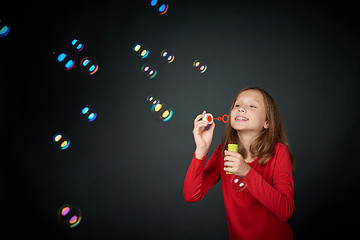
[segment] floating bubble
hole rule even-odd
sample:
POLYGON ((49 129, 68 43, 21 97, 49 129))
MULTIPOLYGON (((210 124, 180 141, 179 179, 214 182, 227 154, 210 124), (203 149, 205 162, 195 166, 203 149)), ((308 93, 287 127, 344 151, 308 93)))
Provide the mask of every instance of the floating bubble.
POLYGON ((75 50, 78 52, 82 51, 84 48, 84 44, 82 43, 77 39, 73 39, 71 42, 71 45, 74 46, 75 50))
POLYGON ((149 95, 146 99, 149 104, 150 102, 151 106, 151 111, 152 115, 154 118, 163 122, 167 122, 168 121, 172 118, 173 114, 173 112, 172 108, 165 105, 166 104, 159 102, 161 101, 156 99, 151 95, 149 95))
POLYGON ((204 73, 207 69, 207 65, 205 65, 202 61, 198 60, 195 60, 193 63, 193 65, 194 69, 200 73, 204 73))
POLYGON ((96 59, 92 57, 86 56, 88 57, 85 57, 81 60, 80 65, 81 69, 88 74, 91 75, 95 74, 98 70, 98 66, 99 67, 96 59))
POLYGON ((149 65, 148 64, 144 64, 141 68, 141 71, 145 73, 145 75, 149 77, 151 79, 155 77, 157 73, 157 71, 149 65))
POLYGON ((166 13, 168 9, 168 4, 161 0, 150 0, 149 3, 150 1, 150 6, 154 8, 159 15, 162 15, 166 13))
POLYGON ((4 37, 5 36, 9 33, 10 29, 10 26, 6 25, 5 22, 3 22, 0 18, 0 37, 4 37))
POLYGON ((147 57, 149 53, 149 50, 145 49, 143 46, 138 43, 136 43, 133 48, 134 53, 135 53, 143 59, 147 57))
POLYGON ((168 63, 172 63, 173 62, 175 57, 169 53, 165 48, 161 53, 160 55, 161 57, 162 58, 168 62, 168 63))
POLYGON ((82 117, 88 121, 89 122, 91 122, 95 120, 97 116, 97 114, 95 110, 89 106, 84 106, 86 107, 82 108, 81 113, 82 117))
POLYGON ((230 182, 230 184, 231 188, 237 192, 240 192, 246 189, 247 185, 247 181, 244 177, 244 179, 234 174, 231 179, 230 182))
POLYGON ((75 227, 80 223, 82 216, 81 210, 78 207, 71 204, 66 204, 62 206, 61 206, 58 211, 58 219, 59 223, 66 226, 71 228, 75 227))
POLYGON ((65 53, 60 53, 57 57, 57 61, 64 65, 65 69, 65 70, 69 70, 73 68, 75 64, 75 60, 70 57, 70 56, 65 53))
POLYGON ((68 136, 66 134, 60 133, 58 133, 54 135, 53 140, 54 145, 62 150, 64 150, 68 148, 70 144, 70 140, 68 136))

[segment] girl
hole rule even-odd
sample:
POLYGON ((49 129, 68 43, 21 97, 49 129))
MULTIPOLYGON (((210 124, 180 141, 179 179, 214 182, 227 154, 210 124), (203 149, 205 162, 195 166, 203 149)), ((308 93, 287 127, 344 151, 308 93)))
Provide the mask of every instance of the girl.
POLYGON ((186 175, 183 192, 184 197, 187 202, 196 202, 203 198, 212 186, 221 180, 225 211, 230 240, 241 239, 293 239, 293 233, 286 221, 291 217, 294 207, 294 186, 292 172, 295 167, 295 161, 289 147, 277 105, 272 96, 262 89, 253 87, 242 89, 232 103, 229 116, 230 120, 226 125, 222 142, 211 156, 205 166, 205 162, 212 140, 215 124, 211 124, 208 130, 204 129, 208 123, 202 119, 205 115, 205 111, 195 118, 193 132, 196 148, 193 158, 186 175), (232 175, 225 172, 229 172, 246 179, 247 185, 245 190, 238 192, 231 188, 230 183, 232 175), (231 152, 226 150, 228 143, 239 144, 238 152, 231 152))

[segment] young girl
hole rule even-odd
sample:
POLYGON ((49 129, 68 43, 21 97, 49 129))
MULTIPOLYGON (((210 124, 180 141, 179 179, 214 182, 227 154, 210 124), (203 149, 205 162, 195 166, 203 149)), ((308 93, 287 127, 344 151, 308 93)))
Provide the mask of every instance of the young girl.
POLYGON ((212 186, 221 180, 229 236, 230 240, 247 239, 293 239, 293 233, 286 221, 291 217, 294 207, 294 186, 292 172, 295 167, 295 160, 292 156, 276 102, 271 95, 261 88, 245 88, 240 91, 232 103, 229 116, 230 120, 226 125, 222 142, 211 156, 205 166, 205 162, 212 140, 215 123, 210 124, 208 131, 204 128, 209 124, 202 119, 205 115, 205 111, 195 118, 193 132, 196 148, 193 158, 186 175, 183 192, 185 200, 189 202, 196 202, 203 198, 212 186), (230 182, 233 174, 243 178, 248 182, 245 190, 238 192, 231 188, 230 182), (232 152, 226 150, 228 144, 238 144, 238 152, 232 152))

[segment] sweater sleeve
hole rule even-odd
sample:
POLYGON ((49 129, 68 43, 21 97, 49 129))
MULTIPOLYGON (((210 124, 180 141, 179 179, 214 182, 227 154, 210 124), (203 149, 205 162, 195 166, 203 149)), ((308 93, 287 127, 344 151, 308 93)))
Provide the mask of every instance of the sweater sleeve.
POLYGON ((187 172, 184 183, 183 194, 184 197, 187 202, 195 202, 201 200, 211 187, 215 185, 220 179, 220 174, 218 160, 221 149, 220 144, 213 154, 212 154, 207 163, 204 167, 207 155, 202 159, 197 159, 194 154, 190 165, 187 172))
POLYGON ((281 145, 277 154, 274 169, 273 177, 273 181, 272 185, 267 182, 262 176, 253 169, 250 170, 246 176, 246 178, 248 181, 248 191, 260 202, 282 221, 287 221, 291 216, 293 212, 294 208, 294 186, 289 153, 287 149, 284 145, 281 145))

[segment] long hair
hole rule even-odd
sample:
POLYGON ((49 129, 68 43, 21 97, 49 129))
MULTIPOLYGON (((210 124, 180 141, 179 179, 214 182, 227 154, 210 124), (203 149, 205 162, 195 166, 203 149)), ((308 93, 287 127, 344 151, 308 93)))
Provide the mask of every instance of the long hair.
POLYGON ((256 87, 248 87, 241 90, 234 99, 229 112, 230 119, 232 119, 230 115, 235 103, 238 96, 243 92, 247 90, 255 90, 259 91, 262 95, 264 100, 266 115, 266 120, 268 124, 268 129, 263 128, 254 139, 249 149, 250 153, 247 152, 242 143, 241 143, 236 130, 231 127, 230 121, 228 121, 225 127, 224 134, 222 140, 222 151, 223 153, 229 143, 238 144, 238 152, 246 159, 249 153, 253 157, 260 157, 258 162, 263 165, 267 163, 271 158, 274 155, 276 143, 281 143, 287 147, 290 155, 292 170, 294 171, 296 166, 296 162, 289 145, 281 118, 279 109, 273 97, 263 89, 256 87))

